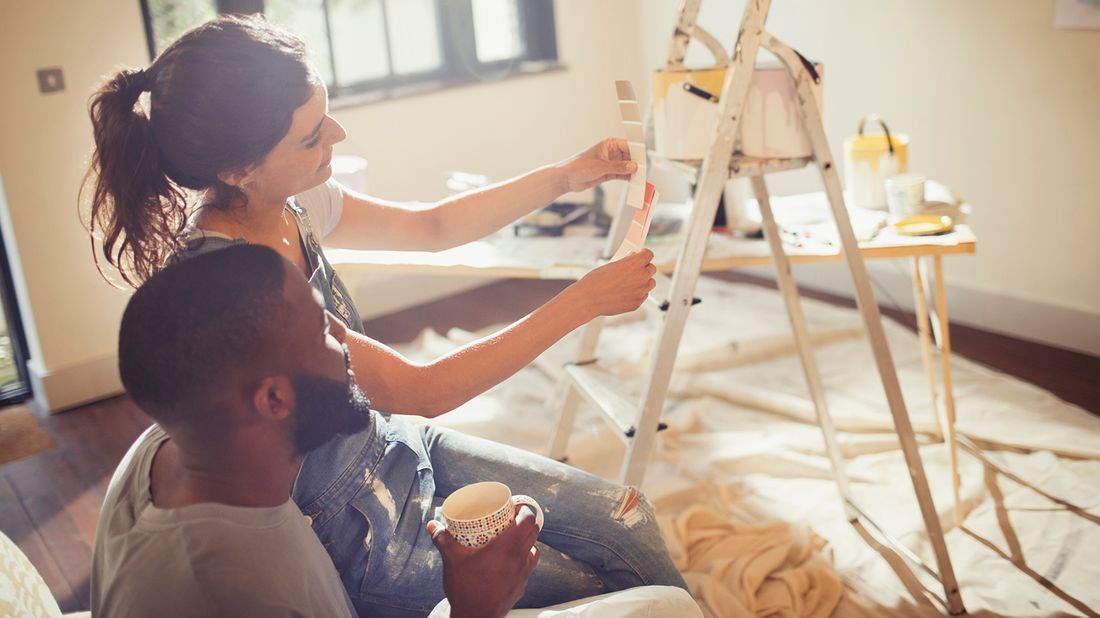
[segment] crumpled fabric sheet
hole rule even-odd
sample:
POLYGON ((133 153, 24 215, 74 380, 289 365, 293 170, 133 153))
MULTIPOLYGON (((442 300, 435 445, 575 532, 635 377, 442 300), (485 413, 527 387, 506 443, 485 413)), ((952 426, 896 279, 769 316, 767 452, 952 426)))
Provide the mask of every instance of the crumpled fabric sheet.
POLYGON ((839 576, 820 552, 826 542, 812 531, 781 522, 758 526, 740 524, 706 505, 694 505, 675 516, 659 517, 661 529, 672 556, 707 615, 724 617, 779 616, 786 618, 821 618, 829 616, 837 606, 843 594, 843 585, 839 576))

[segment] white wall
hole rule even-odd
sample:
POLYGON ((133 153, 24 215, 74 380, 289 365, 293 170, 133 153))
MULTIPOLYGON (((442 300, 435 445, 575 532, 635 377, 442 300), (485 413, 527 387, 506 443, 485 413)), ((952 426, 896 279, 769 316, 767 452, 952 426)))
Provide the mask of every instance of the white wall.
POLYGON ((89 2, 0 0, 0 82, 5 86, 0 102, 0 174, 5 194, 2 223, 13 266, 18 299, 25 320, 32 359, 29 367, 36 395, 47 408, 66 407, 119 390, 115 354, 118 320, 128 295, 105 284, 94 268, 88 239, 77 217, 77 191, 84 172, 85 159, 92 142, 85 101, 100 77, 118 63, 143 63, 147 58, 138 1, 89 2), (66 90, 42 96, 37 89, 36 68, 62 66, 66 90))
MULTIPOLYGON (((1100 75, 1100 31, 1053 30, 1053 0, 924 0, 917 2, 774 0, 767 30, 805 55, 825 63, 825 124, 830 143, 838 158, 844 138, 854 133, 861 115, 874 110, 883 114, 893 130, 910 134, 910 169, 944 182, 975 207, 970 223, 979 236, 978 256, 948 258, 946 267, 952 311, 957 320, 1100 354, 1100 75)), ((643 60, 647 68, 662 64, 677 4, 672 0, 658 0, 642 4, 643 60)), ((744 3, 706 0, 699 22, 729 46, 735 40, 744 3)), ((837 267, 799 269, 800 282, 828 289, 850 289, 837 267)), ((801 172, 778 177, 770 184, 777 195, 818 189, 817 173, 801 172)), ((893 265, 872 263, 872 271, 899 301, 908 297, 905 275, 893 265)), ((703 65, 709 58, 698 48, 688 58, 703 65)))
MULTIPOLYGON (((38 400, 47 409, 60 409, 120 391, 115 356, 118 322, 128 294, 108 286, 95 271, 86 235, 77 218, 77 192, 92 143, 85 103, 101 77, 120 65, 144 66, 148 61, 138 0, 98 0, 94 2, 0 0, 0 81, 5 87, 0 102, 0 175, 3 185, 0 219, 13 260, 18 295, 33 357, 30 367, 38 400), (37 91, 36 68, 62 66, 67 87, 64 92, 41 96, 37 91)), ((479 172, 499 180, 572 154, 602 137, 609 127, 617 127, 617 110, 611 99, 612 79, 641 77, 639 24, 632 0, 616 0, 596 3, 559 2, 556 9, 560 58, 568 68, 550 74, 454 89, 441 93, 337 111, 350 136, 337 152, 365 156, 370 162, 370 191, 387 198, 430 200, 444 195, 444 172, 455 169, 479 172)), ((380 293, 392 307, 395 298, 434 285, 423 281, 405 286, 353 280, 368 316, 380 293)))

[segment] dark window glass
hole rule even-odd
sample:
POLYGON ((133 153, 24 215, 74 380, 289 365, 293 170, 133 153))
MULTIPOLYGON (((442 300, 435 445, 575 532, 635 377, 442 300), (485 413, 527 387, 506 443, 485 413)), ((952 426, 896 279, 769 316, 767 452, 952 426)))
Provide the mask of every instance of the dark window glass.
POLYGON ((334 99, 351 94, 376 93, 383 97, 402 87, 420 84, 440 86, 495 79, 552 66, 557 57, 552 0, 141 0, 151 58, 189 28, 224 12, 262 12, 273 22, 300 34, 309 44, 315 65, 325 80, 334 99))

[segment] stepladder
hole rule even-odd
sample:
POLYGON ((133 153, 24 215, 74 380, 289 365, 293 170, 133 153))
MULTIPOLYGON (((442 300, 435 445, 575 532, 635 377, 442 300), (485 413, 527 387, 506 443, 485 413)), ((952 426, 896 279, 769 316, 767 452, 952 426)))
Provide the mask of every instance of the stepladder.
MULTIPOLYGON (((564 461, 579 405, 585 399, 610 423, 627 445, 619 480, 627 485, 641 485, 657 439, 678 348, 693 305, 699 302, 694 295, 719 201, 728 179, 748 177, 759 206, 763 229, 810 396, 845 513, 850 521, 864 523, 900 555, 942 584, 944 608, 953 615, 965 612, 942 528, 933 500, 867 271, 852 227, 816 97, 820 77, 810 61, 765 30, 771 0, 747 2, 736 42, 729 55, 718 40, 696 24, 702 0, 681 0, 666 62, 669 69, 682 69, 689 43, 694 39, 705 45, 719 64, 727 68, 718 102, 719 114, 710 145, 698 168, 691 208, 671 278, 660 277, 649 299, 663 312, 649 356, 640 394, 633 394, 599 361, 598 348, 605 321, 600 318, 583 327, 575 359, 566 365, 552 404, 559 417, 549 456, 564 461), (810 166, 819 168, 858 308, 936 564, 932 567, 878 525, 853 497, 799 296, 769 198, 766 177, 770 173, 810 166), (767 159, 744 156, 738 150, 738 134, 758 51, 763 48, 776 57, 790 74, 812 154, 808 157, 767 159)), ((605 255, 611 255, 617 228, 629 217, 623 204, 613 222, 605 255)))

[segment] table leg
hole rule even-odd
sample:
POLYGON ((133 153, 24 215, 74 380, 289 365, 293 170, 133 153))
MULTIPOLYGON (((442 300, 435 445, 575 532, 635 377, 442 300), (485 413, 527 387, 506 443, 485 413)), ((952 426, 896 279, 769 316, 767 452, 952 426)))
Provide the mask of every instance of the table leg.
POLYGON ((939 403, 938 402, 934 360, 927 302, 925 291, 925 277, 922 271, 919 257, 911 257, 913 291, 917 325, 922 355, 922 360, 930 393, 930 404, 932 415, 938 438, 943 439, 944 435, 939 403))
POLYGON ((956 416, 950 362, 951 351, 949 325, 942 261, 942 256, 936 254, 933 258, 935 287, 935 303, 933 327, 941 353, 940 357, 942 372, 944 394, 943 398, 946 415, 945 438, 949 451, 949 462, 955 508, 954 509, 954 518, 956 525, 961 525, 962 515, 960 508, 960 479, 958 471, 958 446, 956 436, 956 416))

